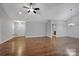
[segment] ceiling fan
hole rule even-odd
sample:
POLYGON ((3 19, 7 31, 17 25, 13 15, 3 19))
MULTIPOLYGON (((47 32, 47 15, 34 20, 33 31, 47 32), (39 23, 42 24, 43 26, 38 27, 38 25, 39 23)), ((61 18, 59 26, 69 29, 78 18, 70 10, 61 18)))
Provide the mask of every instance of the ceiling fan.
POLYGON ((40 8, 35 8, 31 7, 33 6, 33 3, 29 3, 30 5, 30 7, 24 6, 22 7, 25 8, 28 10, 27 13, 33 12, 34 14, 38 13, 36 11, 38 10, 39 12, 40 8))

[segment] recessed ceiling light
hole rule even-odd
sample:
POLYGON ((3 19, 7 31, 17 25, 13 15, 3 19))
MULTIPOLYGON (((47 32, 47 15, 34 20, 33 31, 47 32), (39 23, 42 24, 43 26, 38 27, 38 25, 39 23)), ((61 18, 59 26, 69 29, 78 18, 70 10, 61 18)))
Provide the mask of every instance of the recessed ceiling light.
POLYGON ((22 13, 23 12, 19 12, 20 16, 22 13))

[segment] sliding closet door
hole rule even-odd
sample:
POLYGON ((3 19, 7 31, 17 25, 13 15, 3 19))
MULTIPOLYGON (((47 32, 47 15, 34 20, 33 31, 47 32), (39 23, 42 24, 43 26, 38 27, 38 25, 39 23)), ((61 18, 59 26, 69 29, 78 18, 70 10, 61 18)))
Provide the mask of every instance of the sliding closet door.
POLYGON ((16 36, 25 36, 25 22, 23 21, 17 21, 15 22, 14 23, 14 32, 16 36))

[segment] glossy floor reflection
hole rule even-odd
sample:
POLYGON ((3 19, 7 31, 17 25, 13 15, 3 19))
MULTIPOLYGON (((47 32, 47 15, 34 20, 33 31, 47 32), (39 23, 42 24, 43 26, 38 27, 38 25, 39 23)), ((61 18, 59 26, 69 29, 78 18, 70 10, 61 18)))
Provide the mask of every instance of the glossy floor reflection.
POLYGON ((78 38, 66 37, 65 37, 54 39, 54 36, 53 39, 51 39, 48 37, 44 37, 30 38, 20 37, 16 37, 0 45, 0 55, 11 56, 64 56, 69 55, 66 50, 69 48, 76 49, 76 55, 79 55, 79 45, 78 47, 79 43, 79 39, 78 38))

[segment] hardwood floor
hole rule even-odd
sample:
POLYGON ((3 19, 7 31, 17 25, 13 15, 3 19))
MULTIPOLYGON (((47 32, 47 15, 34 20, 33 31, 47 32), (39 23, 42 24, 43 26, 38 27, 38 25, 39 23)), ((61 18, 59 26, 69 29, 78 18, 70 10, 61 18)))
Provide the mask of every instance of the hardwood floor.
POLYGON ((16 37, 2 44, 0 44, 0 55, 3 56, 66 56, 67 54, 65 50, 68 48, 72 48, 76 49, 77 54, 75 55, 79 55, 79 45, 78 47, 79 43, 79 38, 65 37, 59 38, 53 37, 53 39, 51 39, 48 37, 44 37, 30 38, 20 37, 16 37))

